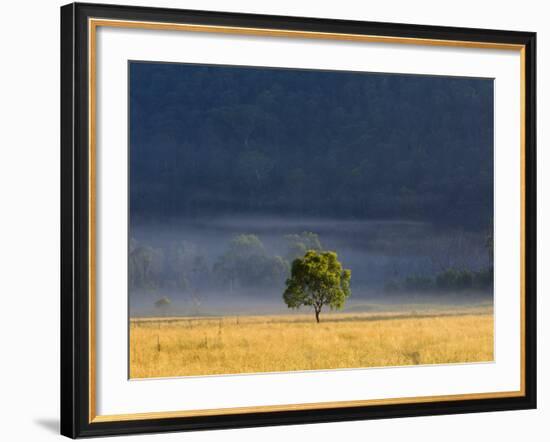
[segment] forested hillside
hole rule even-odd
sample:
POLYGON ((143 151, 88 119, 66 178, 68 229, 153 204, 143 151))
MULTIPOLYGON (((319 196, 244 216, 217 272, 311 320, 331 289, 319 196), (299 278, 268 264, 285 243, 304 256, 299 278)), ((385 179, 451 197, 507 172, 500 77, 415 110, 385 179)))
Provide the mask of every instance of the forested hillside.
POLYGON ((187 220, 203 216, 257 215, 298 216, 347 219, 403 219, 423 221, 442 227, 459 227, 479 231, 491 223, 493 200, 493 80, 421 76, 309 71, 277 69, 160 64, 130 63, 131 212, 134 221, 184 216, 187 220))
POLYGON ((211 312, 216 301, 235 308, 239 296, 252 296, 256 307, 263 303, 282 304, 281 296, 293 261, 312 249, 332 251, 352 274, 353 300, 375 297, 410 299, 414 295, 457 297, 492 293, 493 135, 493 80, 385 74, 131 62, 130 67, 130 209, 129 286, 133 305, 152 306, 151 300, 164 296, 187 302, 186 313, 211 312))

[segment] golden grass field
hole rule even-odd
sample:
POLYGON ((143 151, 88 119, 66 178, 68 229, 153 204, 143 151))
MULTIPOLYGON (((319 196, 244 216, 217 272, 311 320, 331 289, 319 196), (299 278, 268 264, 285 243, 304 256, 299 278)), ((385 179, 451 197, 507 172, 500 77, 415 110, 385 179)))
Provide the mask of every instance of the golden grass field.
POLYGON ((466 309, 430 310, 425 312, 345 313, 326 313, 321 315, 321 323, 317 324, 312 313, 266 316, 182 318, 132 318, 130 324, 130 378, 139 378, 244 373, 388 366, 493 361, 493 316, 491 306, 466 309))

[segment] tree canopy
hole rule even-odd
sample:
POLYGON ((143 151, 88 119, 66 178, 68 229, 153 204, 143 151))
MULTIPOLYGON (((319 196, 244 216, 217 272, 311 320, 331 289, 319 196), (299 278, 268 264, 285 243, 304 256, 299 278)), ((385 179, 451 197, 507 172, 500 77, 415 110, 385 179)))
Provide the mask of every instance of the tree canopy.
POLYGON ((295 258, 303 257, 308 250, 321 250, 322 248, 321 243, 319 237, 316 233, 304 231, 300 234, 289 234, 284 236, 288 244, 288 248, 287 257, 291 263, 295 258))
POLYGON ((342 309, 347 299, 351 294, 350 284, 351 276, 351 271, 343 268, 336 253, 331 251, 325 252, 310 250, 301 258, 293 260, 290 277, 286 282, 286 289, 283 295, 284 301, 289 308, 298 308, 302 306, 309 306, 314 308, 316 321, 320 322, 319 316, 323 306, 327 305, 332 309, 342 309))
POLYGON ((229 246, 225 253, 219 257, 214 265, 213 271, 223 283, 228 285, 231 292, 237 283, 241 288, 255 287, 276 286, 279 282, 283 280, 288 271, 288 264, 282 257, 269 255, 260 239, 255 234, 243 234, 235 236, 229 243, 229 246))

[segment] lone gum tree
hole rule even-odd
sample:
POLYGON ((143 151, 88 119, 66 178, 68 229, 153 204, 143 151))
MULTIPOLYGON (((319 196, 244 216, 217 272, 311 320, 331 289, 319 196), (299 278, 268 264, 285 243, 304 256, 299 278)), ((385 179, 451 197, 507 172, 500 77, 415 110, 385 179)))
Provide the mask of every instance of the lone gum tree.
POLYGON ((289 308, 298 308, 304 305, 313 307, 317 323, 320 322, 320 313, 324 305, 329 306, 331 310, 338 310, 342 309, 347 299, 351 294, 350 286, 351 270, 343 268, 336 253, 330 251, 324 252, 308 250, 303 258, 296 258, 292 264, 290 277, 286 282, 286 289, 283 295, 284 301, 289 308))

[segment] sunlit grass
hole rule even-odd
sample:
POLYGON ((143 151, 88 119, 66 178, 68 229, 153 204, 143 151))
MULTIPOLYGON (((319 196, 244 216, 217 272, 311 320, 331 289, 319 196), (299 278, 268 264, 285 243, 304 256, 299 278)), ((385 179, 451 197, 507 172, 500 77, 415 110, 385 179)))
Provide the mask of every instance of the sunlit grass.
POLYGON ((347 313, 322 315, 320 324, 315 323, 313 314, 293 315, 225 317, 217 318, 160 318, 132 319, 130 327, 130 374, 132 378, 160 377, 326 369, 395 366, 423 364, 493 361, 493 310, 487 307, 459 312, 393 313, 347 313))

